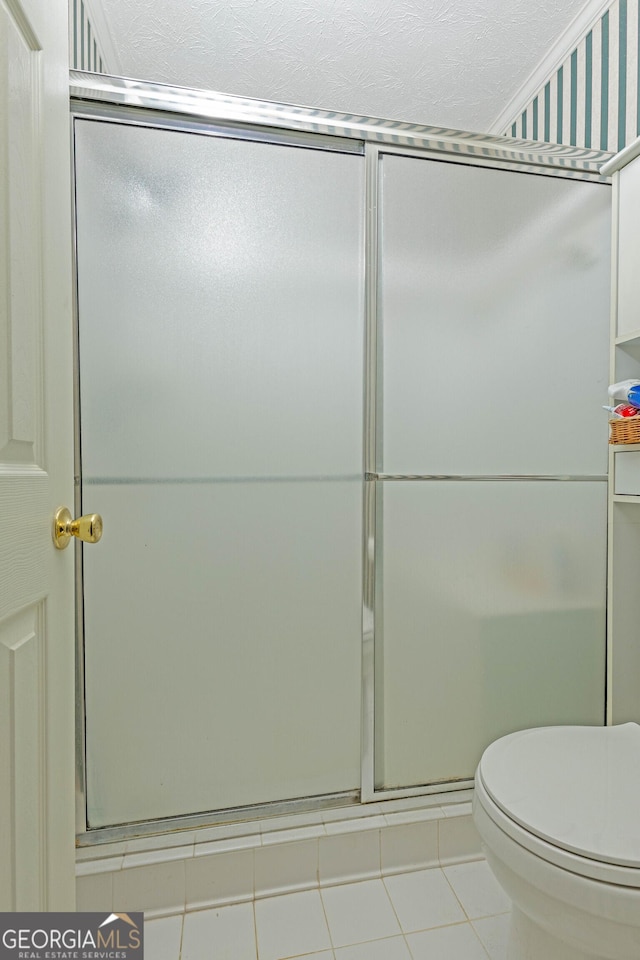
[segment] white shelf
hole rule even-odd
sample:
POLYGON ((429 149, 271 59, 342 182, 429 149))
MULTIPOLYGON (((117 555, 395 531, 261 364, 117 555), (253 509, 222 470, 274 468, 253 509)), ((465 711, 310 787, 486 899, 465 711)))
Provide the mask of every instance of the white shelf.
POLYGON ((617 336, 614 341, 616 346, 624 347, 625 346, 640 346, 640 327, 627 333, 617 336))
POLYGON ((640 495, 631 495, 615 494, 611 496, 614 503, 629 503, 640 504, 640 495))

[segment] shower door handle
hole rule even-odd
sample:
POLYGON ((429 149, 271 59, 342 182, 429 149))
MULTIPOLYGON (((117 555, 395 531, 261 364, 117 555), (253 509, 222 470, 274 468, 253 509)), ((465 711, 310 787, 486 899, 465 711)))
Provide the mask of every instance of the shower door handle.
POLYGON ((98 514, 92 514, 73 519, 67 507, 60 507, 55 513, 53 527, 53 538, 56 548, 65 549, 73 536, 87 543, 96 543, 101 539, 103 528, 102 517, 98 514))

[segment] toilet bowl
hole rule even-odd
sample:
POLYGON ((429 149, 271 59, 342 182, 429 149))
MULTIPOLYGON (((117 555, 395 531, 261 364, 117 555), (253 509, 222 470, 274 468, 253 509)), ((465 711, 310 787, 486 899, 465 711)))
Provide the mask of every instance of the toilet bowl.
POLYGON ((476 771, 473 815, 488 863, 513 905, 506 960, 640 960, 640 725, 631 723, 610 727, 551 727, 520 731, 502 738, 486 749, 476 771))

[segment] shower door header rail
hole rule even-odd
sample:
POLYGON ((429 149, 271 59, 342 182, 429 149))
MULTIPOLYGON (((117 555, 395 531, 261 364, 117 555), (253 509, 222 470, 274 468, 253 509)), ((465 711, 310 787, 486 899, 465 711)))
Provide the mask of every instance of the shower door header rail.
POLYGON ((236 125, 251 125, 354 140, 455 156, 459 160, 466 158, 505 162, 529 168, 554 168, 567 176, 604 181, 609 179, 601 174, 601 167, 613 158, 613 153, 592 149, 461 131, 449 128, 376 118, 247 98, 220 93, 78 71, 70 71, 70 97, 75 100, 177 114, 189 119, 236 125))

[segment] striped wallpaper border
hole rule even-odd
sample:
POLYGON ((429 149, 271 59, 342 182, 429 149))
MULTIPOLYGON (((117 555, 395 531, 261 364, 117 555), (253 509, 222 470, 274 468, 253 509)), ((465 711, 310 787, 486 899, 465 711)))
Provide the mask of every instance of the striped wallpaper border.
POLYGON ((598 149, 615 153, 637 138, 640 133, 640 31, 639 0, 613 0, 553 73, 541 86, 528 104, 502 131, 506 135, 572 146, 598 149))
POLYGON ((106 73, 104 55, 100 43, 90 19, 84 0, 70 0, 70 59, 71 69, 80 70, 95 73, 106 73))

